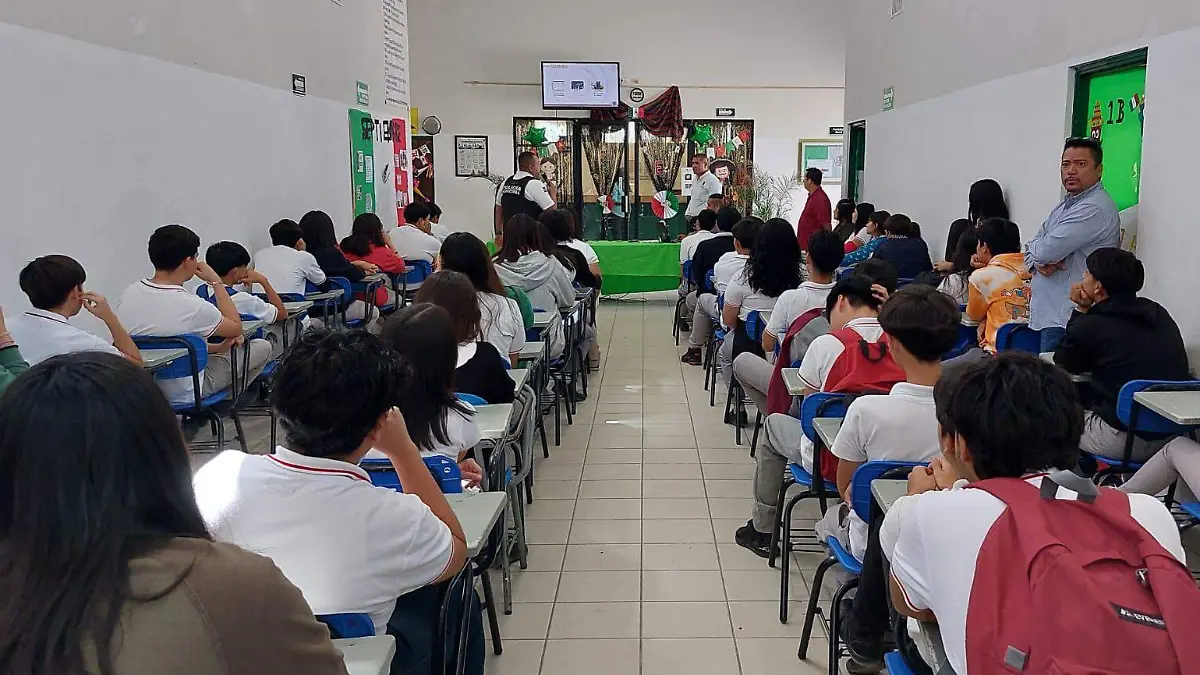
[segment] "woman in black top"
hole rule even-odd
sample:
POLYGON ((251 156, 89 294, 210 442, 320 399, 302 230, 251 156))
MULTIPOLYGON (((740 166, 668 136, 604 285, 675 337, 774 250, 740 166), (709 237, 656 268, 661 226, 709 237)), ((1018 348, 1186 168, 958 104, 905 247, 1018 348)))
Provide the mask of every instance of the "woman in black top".
MULTIPOLYGON (((368 275, 380 273, 379 267, 366 261, 349 262, 339 249, 332 219, 324 211, 310 211, 301 218, 299 225, 303 233, 307 251, 312 254, 327 277, 342 277, 353 283, 361 281, 368 275)), ((352 300, 346 309, 346 319, 353 320, 365 318, 367 309, 363 298, 352 300)), ((386 307, 394 305, 394 292, 385 286, 376 289, 373 300, 376 307, 386 307)), ((319 305, 311 309, 309 313, 320 317, 322 312, 319 305)), ((330 285, 328 281, 322 285, 321 290, 329 290, 330 285)))
POLYGON ((855 202, 850 199, 842 199, 836 205, 834 211, 834 217, 835 223, 833 231, 843 243, 851 237, 856 231, 854 216, 856 208, 855 202))
POLYGON ((458 272, 444 270, 435 273, 425 280, 414 299, 415 303, 431 303, 445 309, 453 319, 455 338, 458 344, 458 356, 454 379, 454 390, 459 393, 466 393, 478 396, 490 404, 511 403, 515 397, 515 383, 508 373, 505 360, 492 344, 483 340, 480 328, 481 312, 475 287, 466 276, 458 272))

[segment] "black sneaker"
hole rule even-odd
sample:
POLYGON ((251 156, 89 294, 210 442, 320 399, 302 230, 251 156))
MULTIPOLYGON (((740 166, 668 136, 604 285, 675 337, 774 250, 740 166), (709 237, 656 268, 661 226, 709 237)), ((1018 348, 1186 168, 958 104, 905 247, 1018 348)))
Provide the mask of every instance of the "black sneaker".
POLYGON ((758 532, 753 526, 752 521, 748 521, 746 525, 739 528, 735 533, 735 543, 749 550, 762 558, 767 559, 770 557, 771 540, 771 535, 758 532))
POLYGON ((847 672, 853 675, 873 675, 882 671, 884 667, 882 660, 883 649, 882 638, 876 639, 865 639, 855 634, 852 628, 853 598, 843 598, 840 605, 841 622, 839 628, 839 634, 850 656, 847 666, 847 672))
POLYGON ((681 356, 681 362, 689 365, 698 366, 702 364, 702 352, 700 348, 693 348, 689 348, 685 354, 681 356))
MULTIPOLYGON (((746 411, 740 411, 735 425, 742 428, 748 427, 748 417, 746 411)), ((735 424, 733 411, 731 411, 725 415, 723 419, 724 424, 731 425, 735 424)))

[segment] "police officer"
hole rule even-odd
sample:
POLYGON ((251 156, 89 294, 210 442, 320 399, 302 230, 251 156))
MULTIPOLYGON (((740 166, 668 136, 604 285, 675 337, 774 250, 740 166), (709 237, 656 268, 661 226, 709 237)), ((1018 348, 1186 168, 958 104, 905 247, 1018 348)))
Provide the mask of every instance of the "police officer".
POLYGON ((534 174, 538 171, 539 159, 535 153, 526 151, 518 156, 518 171, 503 182, 497 192, 495 211, 495 235, 502 235, 504 223, 517 214, 527 214, 536 220, 543 211, 555 208, 557 199, 556 188, 553 181, 544 182, 534 174))

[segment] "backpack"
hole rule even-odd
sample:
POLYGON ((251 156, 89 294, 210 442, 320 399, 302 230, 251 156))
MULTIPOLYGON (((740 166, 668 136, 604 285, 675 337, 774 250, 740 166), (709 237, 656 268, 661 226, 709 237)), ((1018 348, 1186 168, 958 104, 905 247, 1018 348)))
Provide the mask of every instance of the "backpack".
MULTIPOLYGON (((879 342, 871 343, 850 327, 831 332, 843 344, 844 350, 835 362, 826 378, 824 391, 830 393, 843 393, 856 395, 869 394, 887 394, 895 384, 905 381, 905 373, 892 359, 886 334, 881 336, 879 342)), ((839 459, 827 448, 822 448, 820 462, 820 472, 825 480, 836 482, 839 459)), ((846 407, 856 396, 842 397, 846 407)))
POLYGON ((791 323, 780 345, 779 354, 775 361, 771 378, 769 382, 767 396, 767 414, 788 414, 792 407, 794 399, 788 392, 782 378, 781 371, 803 357, 809 344, 817 337, 827 332, 828 324, 823 318, 823 308, 814 308, 802 314, 791 323))
POLYGON ((1200 672, 1200 641, 1194 636, 1200 625, 1200 592, 1185 566, 1164 549, 1130 514, 1128 495, 1114 488, 1096 488, 1088 481, 1065 471, 1043 477, 1040 488, 1016 478, 990 479, 972 484, 1004 502, 1007 508, 987 534, 978 556, 966 621, 966 664, 971 674, 1010 673, 1043 673, 1051 675, 1100 675, 1120 673, 1181 674, 1200 672), (1057 499, 1060 484, 1079 493, 1078 500, 1057 499))

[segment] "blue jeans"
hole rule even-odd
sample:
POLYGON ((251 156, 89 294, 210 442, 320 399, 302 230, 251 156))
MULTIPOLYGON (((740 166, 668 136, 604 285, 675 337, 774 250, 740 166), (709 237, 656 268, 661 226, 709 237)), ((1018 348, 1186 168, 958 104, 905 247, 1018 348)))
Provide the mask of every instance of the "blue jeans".
POLYGON ((1041 339, 1040 350, 1042 353, 1049 352, 1054 352, 1064 337, 1066 332, 1066 328, 1060 327, 1046 327, 1041 330, 1041 339))

